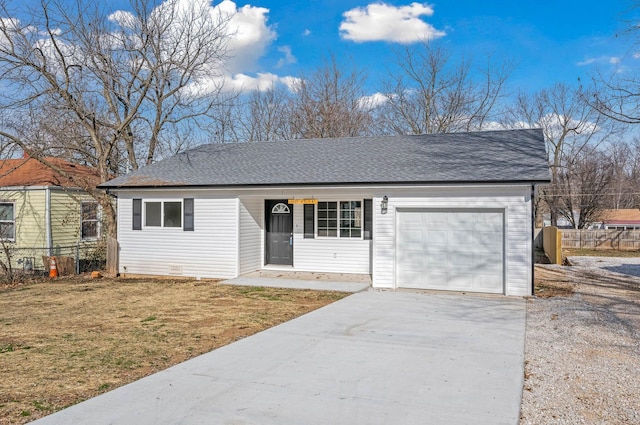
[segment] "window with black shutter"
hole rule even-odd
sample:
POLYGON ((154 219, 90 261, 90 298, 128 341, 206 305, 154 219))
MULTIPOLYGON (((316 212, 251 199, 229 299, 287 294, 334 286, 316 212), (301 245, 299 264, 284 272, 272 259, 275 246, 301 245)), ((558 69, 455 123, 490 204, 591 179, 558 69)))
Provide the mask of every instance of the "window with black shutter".
POLYGON ((185 198, 183 202, 184 204, 184 224, 183 231, 194 231, 194 198, 185 198))
POLYGON ((315 206, 312 204, 304 204, 304 238, 314 238, 314 226, 315 222, 314 211, 315 206))
POLYGON ((372 240, 372 219, 373 211, 372 204, 372 199, 364 199, 364 240, 372 240))
POLYGON ((141 230, 142 228, 142 200, 140 199, 133 199, 133 217, 132 224, 133 222, 132 229, 135 230, 141 230))

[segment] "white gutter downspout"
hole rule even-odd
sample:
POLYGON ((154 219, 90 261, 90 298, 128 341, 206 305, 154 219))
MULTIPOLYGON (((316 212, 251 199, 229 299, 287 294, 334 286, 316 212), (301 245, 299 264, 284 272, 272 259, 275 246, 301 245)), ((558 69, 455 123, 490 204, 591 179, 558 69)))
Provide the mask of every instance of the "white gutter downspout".
POLYGON ((49 187, 45 187, 45 195, 46 199, 45 204, 45 225, 46 247, 48 252, 48 256, 52 256, 53 252, 52 240, 51 217, 51 192, 49 187))

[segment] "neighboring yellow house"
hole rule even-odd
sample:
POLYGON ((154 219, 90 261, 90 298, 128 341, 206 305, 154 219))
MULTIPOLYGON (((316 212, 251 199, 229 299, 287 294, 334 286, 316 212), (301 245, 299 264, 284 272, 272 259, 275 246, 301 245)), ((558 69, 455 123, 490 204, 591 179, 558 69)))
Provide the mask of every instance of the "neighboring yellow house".
MULTIPOLYGON (((86 192, 51 168, 32 158, 0 160, 0 266, 5 270, 10 266, 15 270, 48 270, 48 265, 43 264, 43 256, 56 255, 84 259, 89 251, 94 250, 101 238, 100 209, 98 203, 86 192)), ((82 181, 93 186, 99 184, 99 176, 93 169, 72 163, 59 158, 46 158, 46 161, 78 181, 82 181)))

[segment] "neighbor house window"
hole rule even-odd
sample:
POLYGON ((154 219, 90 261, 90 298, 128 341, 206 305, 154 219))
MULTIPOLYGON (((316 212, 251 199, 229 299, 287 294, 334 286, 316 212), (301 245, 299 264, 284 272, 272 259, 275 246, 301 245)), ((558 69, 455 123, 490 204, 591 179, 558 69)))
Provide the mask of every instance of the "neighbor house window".
POLYGON ((99 204, 95 201, 83 201, 81 204, 81 240, 90 240, 99 238, 99 204))
POLYGON ((12 241, 15 240, 15 226, 14 203, 12 202, 0 202, 0 239, 4 240, 8 240, 12 241))
POLYGON ((362 201, 324 201, 318 202, 317 213, 317 229, 319 237, 359 238, 362 236, 362 201))

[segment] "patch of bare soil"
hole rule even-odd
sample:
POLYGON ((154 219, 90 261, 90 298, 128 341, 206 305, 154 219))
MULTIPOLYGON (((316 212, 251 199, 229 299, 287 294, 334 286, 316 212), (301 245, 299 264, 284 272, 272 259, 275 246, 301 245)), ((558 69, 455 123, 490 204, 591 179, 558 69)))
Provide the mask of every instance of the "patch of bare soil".
POLYGON ((574 291, 574 286, 571 279, 566 275, 562 269, 556 269, 537 267, 535 273, 535 295, 542 298, 546 298, 558 296, 570 296, 574 291))
POLYGON ((637 380, 640 375, 640 278, 605 271, 588 267, 536 266, 536 273, 542 290, 539 297, 528 300, 525 360, 525 379, 520 424, 640 424, 640 387, 637 380), (565 286, 572 290, 564 293, 565 286), (561 291, 553 293, 559 287, 561 291))
POLYGON ((115 388, 311 311, 342 298, 347 294, 334 292, 220 285, 213 281, 130 279, 111 279, 89 280, 82 277, 37 283, 6 285, 0 288, 0 410, 0 424, 19 424, 31 421, 65 407, 115 388))

